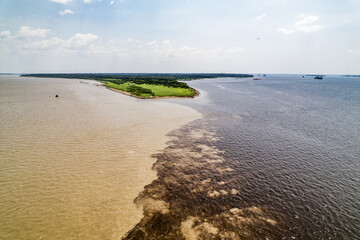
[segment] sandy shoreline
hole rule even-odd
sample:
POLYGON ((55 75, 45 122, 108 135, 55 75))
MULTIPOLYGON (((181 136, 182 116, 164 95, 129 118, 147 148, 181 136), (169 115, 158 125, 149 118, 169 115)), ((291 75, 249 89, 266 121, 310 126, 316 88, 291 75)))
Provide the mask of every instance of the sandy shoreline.
POLYGON ((166 134, 193 120, 201 118, 201 114, 191 108, 177 104, 160 101, 140 101, 97 86, 95 81, 81 81, 69 79, 22 78, 14 77, 0 77, 1 84, 0 95, 4 100, 0 115, 3 139, 0 148, 3 157, 10 160, 0 171, 1 176, 8 176, 6 188, 0 195, 3 203, 0 207, 0 235, 5 236, 9 239, 20 238, 37 238, 55 239, 70 235, 77 239, 120 239, 143 218, 143 210, 133 202, 140 192, 156 178, 156 172, 151 169, 156 160, 150 156, 162 152, 169 140, 166 134), (24 212, 33 212, 30 216, 24 212))

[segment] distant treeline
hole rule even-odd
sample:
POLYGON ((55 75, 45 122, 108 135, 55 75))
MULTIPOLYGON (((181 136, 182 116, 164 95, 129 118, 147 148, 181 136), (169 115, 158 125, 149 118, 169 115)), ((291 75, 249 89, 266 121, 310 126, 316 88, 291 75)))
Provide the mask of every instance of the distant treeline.
POLYGON ((207 78, 224 78, 229 77, 236 78, 253 77, 253 75, 247 74, 239 74, 217 73, 72 73, 68 74, 58 73, 47 74, 46 72, 41 74, 24 74, 20 76, 33 77, 38 77, 59 78, 94 79, 118 79, 120 78, 125 80, 130 79, 152 79, 175 80, 189 80, 207 78))
POLYGON ((186 83, 178 82, 178 80, 191 80, 209 78, 228 78, 226 77, 238 78, 253 77, 253 75, 245 74, 236 74, 218 73, 220 74, 212 73, 192 73, 188 74, 176 73, 172 74, 168 73, 95 73, 83 73, 79 74, 74 73, 70 74, 24 74, 20 76, 27 77, 34 77, 57 78, 89 79, 110 82, 117 84, 121 84, 127 82, 132 82, 136 84, 142 84, 161 85, 171 87, 190 88, 186 83))

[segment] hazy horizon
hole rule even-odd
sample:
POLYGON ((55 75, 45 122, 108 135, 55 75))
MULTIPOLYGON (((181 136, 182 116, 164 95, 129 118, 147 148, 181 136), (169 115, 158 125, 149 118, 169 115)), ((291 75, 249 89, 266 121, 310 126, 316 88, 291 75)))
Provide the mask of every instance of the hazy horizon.
POLYGON ((266 75, 297 75, 312 76, 316 75, 329 76, 360 76, 360 74, 338 74, 316 73, 268 73, 264 72, 260 73, 260 72, 256 73, 238 72, 224 72, 220 73, 216 72, 30 72, 14 73, 10 73, 2 72, 4 73, 0 73, 0 75, 14 75, 35 74, 244 74, 261 75, 265 74, 266 75))
POLYGON ((170 73, 205 73, 203 72, 290 74, 325 74, 354 75, 359 74, 360 56, 360 13, 360 2, 355 0, 335 1, 292 1, 288 0, 260 1, 208 1, 200 0, 196 1, 182 0, 177 1, 113 0, 20 0, 16 1, 4 0, 0 2, 0 72, 7 73, 81 73, 97 72, 170 73))

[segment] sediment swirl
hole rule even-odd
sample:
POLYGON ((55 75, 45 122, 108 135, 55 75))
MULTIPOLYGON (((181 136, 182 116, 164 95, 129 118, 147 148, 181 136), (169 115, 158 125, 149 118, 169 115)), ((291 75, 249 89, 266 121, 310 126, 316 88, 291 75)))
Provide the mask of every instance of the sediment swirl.
POLYGON ((241 186, 238 187, 237 174, 224 158, 221 151, 214 145, 218 139, 213 131, 205 130, 207 126, 202 126, 198 120, 197 124, 189 124, 181 129, 173 131, 168 135, 172 138, 162 153, 154 155, 157 160, 153 167, 159 177, 144 189, 135 200, 136 204, 143 207, 144 218, 123 238, 128 240, 133 239, 266 239, 274 239, 271 229, 278 224, 265 207, 249 205, 240 201, 241 186))

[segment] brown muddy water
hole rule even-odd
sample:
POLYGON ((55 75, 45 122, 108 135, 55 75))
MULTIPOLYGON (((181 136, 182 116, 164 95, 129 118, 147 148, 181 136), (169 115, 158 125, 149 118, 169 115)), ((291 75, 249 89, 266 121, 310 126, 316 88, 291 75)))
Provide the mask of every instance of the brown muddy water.
POLYGON ((134 99, 95 85, 91 80, 81 84, 80 80, 58 79, 21 78, 17 76, 0 76, 0 239, 120 239, 143 218, 142 206, 146 205, 146 213, 159 208, 166 212, 167 203, 151 199, 135 205, 134 200, 144 188, 156 178, 156 172, 151 169, 155 161, 152 155, 161 153, 170 138, 164 135, 188 122, 201 117, 199 113, 189 107, 159 101, 134 99))

